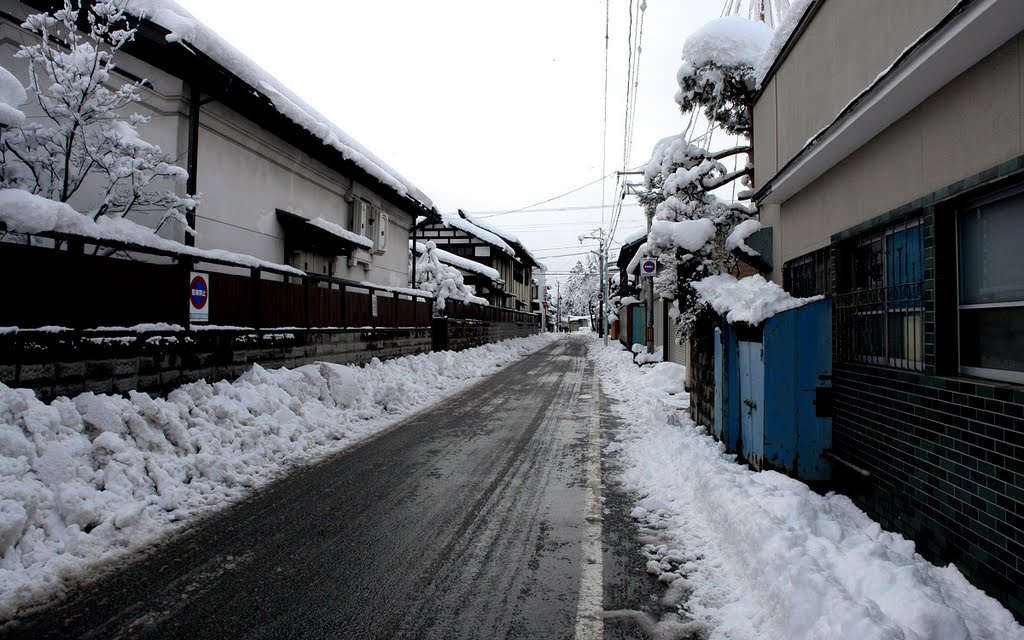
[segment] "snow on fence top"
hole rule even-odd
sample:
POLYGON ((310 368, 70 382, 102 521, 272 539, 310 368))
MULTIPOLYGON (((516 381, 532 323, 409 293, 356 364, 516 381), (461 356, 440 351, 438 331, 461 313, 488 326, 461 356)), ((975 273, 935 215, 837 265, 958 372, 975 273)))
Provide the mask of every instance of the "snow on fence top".
POLYGON ((171 0, 129 0, 126 7, 128 13, 151 21, 168 30, 167 41, 172 43, 179 42, 199 50, 247 83, 253 90, 263 94, 271 101, 280 113, 316 136, 326 145, 340 152, 344 157, 399 194, 416 201, 428 209, 433 207, 432 201, 413 184, 292 92, 281 83, 189 13, 171 0))
POLYGON ((691 282, 701 301, 707 303, 730 323, 745 323, 756 326, 778 313, 799 307, 809 303, 823 299, 821 295, 807 298, 794 298, 777 284, 766 280, 760 274, 738 280, 731 275, 722 274, 691 282))
POLYGON ((124 218, 104 216, 95 221, 64 203, 55 201, 17 189, 0 189, 0 222, 11 232, 33 234, 52 232, 101 241, 110 241, 191 256, 236 264, 242 266, 272 269, 277 272, 304 276, 305 272, 292 267, 262 260, 252 256, 220 250, 197 249, 157 235, 150 229, 124 218))
POLYGON ((773 30, 762 22, 748 20, 737 15, 730 15, 709 22, 689 36, 684 43, 682 55, 684 60, 695 67, 710 63, 723 67, 755 67, 772 38, 773 30))
MULTIPOLYGON (((435 247, 434 252, 440 262, 460 269, 478 274, 496 282, 501 280, 500 274, 497 270, 477 262, 470 260, 435 247)), ((428 251, 425 244, 417 242, 415 245, 415 251, 418 256, 428 251)))

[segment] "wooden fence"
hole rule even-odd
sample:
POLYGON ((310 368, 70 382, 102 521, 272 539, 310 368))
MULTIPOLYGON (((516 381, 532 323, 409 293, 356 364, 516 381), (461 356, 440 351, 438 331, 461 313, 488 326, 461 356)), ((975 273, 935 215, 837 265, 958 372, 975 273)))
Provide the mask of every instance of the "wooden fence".
MULTIPOLYGON (((104 243, 121 252, 119 257, 0 241, 0 268, 5 275, 6 302, 0 305, 0 326, 39 327, 53 325, 75 328, 124 327, 147 323, 189 324, 188 292, 191 271, 209 273, 209 324, 260 329, 284 328, 431 327, 432 299, 406 291, 397 291, 330 277, 309 274, 302 276, 271 267, 249 269, 249 273, 228 273, 203 266, 228 267, 237 272, 240 266, 228 261, 191 257, 115 242, 104 243), (146 254, 174 259, 162 264, 124 256, 146 254)), ((538 316, 506 309, 448 301, 449 317, 487 321, 539 323, 538 316)))

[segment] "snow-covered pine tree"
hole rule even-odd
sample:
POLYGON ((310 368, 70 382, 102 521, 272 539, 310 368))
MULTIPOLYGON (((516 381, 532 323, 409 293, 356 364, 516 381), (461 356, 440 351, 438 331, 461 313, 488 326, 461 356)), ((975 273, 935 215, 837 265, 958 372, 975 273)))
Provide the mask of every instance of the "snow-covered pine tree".
MULTIPOLYGON (((688 335, 700 310, 695 292, 689 283, 709 276, 734 271, 737 262, 725 241, 737 225, 755 215, 753 208, 738 202, 727 202, 713 192, 738 180, 749 186, 750 121, 751 101, 755 84, 754 69, 773 33, 765 24, 730 15, 709 23, 690 36, 684 45, 682 64, 677 74, 679 90, 675 98, 682 112, 691 115, 691 129, 697 109, 702 109, 711 127, 747 141, 718 151, 712 151, 693 143, 687 134, 665 138, 657 144, 645 171, 644 189, 639 193, 639 200, 653 219, 651 232, 648 237, 648 251, 665 267, 655 279, 656 292, 664 298, 675 300, 675 316, 682 335, 688 335), (725 164, 731 158, 744 158, 730 171, 725 164)), ((706 145, 714 137, 708 134, 706 145)))
POLYGON ((137 209, 161 213, 158 229, 171 219, 193 234, 186 222, 185 212, 197 205, 198 195, 177 195, 173 185, 186 181, 187 172, 162 153, 160 148, 141 139, 137 127, 150 119, 137 113, 127 113, 129 106, 140 101, 144 81, 116 85, 112 76, 115 53, 134 37, 135 30, 129 26, 122 3, 98 0, 83 8, 81 0, 65 0, 63 8, 51 14, 32 14, 22 26, 40 35, 39 43, 21 46, 15 57, 29 60, 28 92, 39 109, 39 116, 5 131, 0 152, 0 187, 21 189, 64 203, 78 194, 89 209, 83 212, 95 219, 105 215, 123 217, 137 209), (89 30, 86 34, 76 28, 82 11, 89 30))
POLYGON ((445 313, 447 299, 458 300, 480 304, 488 304, 485 299, 477 297, 464 283, 464 279, 460 271, 456 268, 441 262, 438 258, 436 244, 432 241, 428 241, 425 245, 425 250, 416 263, 416 284, 419 289, 430 292, 434 295, 434 313, 438 315, 445 313))

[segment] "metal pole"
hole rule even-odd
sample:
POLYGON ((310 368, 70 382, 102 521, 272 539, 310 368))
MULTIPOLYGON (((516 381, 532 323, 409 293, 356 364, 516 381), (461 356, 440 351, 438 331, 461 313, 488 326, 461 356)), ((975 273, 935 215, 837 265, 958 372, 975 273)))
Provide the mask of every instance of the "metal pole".
POLYGON ((559 333, 561 332, 561 307, 560 284, 560 279, 556 283, 556 332, 559 333))
POLYGON ((608 314, 604 313, 605 306, 605 302, 608 298, 608 282, 607 261, 608 244, 605 240, 602 231, 601 246, 601 264, 602 284, 601 317, 602 317, 601 324, 603 328, 604 347, 609 346, 609 331, 608 314))
MULTIPOLYGON (((646 345, 648 354, 653 354, 654 350, 654 298, 653 275, 644 277, 646 290, 646 345)), ((652 224, 652 216, 648 211, 646 216, 647 224, 647 231, 649 237, 652 224)))

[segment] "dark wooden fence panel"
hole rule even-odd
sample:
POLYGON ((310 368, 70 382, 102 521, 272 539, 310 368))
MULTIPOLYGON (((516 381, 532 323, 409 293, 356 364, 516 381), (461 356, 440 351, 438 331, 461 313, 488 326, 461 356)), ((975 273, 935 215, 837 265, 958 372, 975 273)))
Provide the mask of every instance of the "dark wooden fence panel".
POLYGON ((228 326, 255 327, 254 312, 254 288, 252 279, 246 276, 213 272, 209 272, 210 282, 210 324, 228 326))
POLYGON ((369 291, 356 291, 348 290, 345 301, 348 308, 348 326, 353 327, 375 326, 375 319, 372 314, 371 299, 371 295, 369 291))
POLYGON ((339 289, 320 286, 310 286, 308 294, 309 317, 310 327, 339 327, 343 325, 343 294, 339 289))
POLYGON ((187 316, 187 274, 181 266, 144 263, 131 260, 7 243, 0 253, 0 267, 5 275, 5 302, 0 305, 0 325, 30 327, 53 325, 85 327, 120 326, 159 322, 182 323, 187 316))

